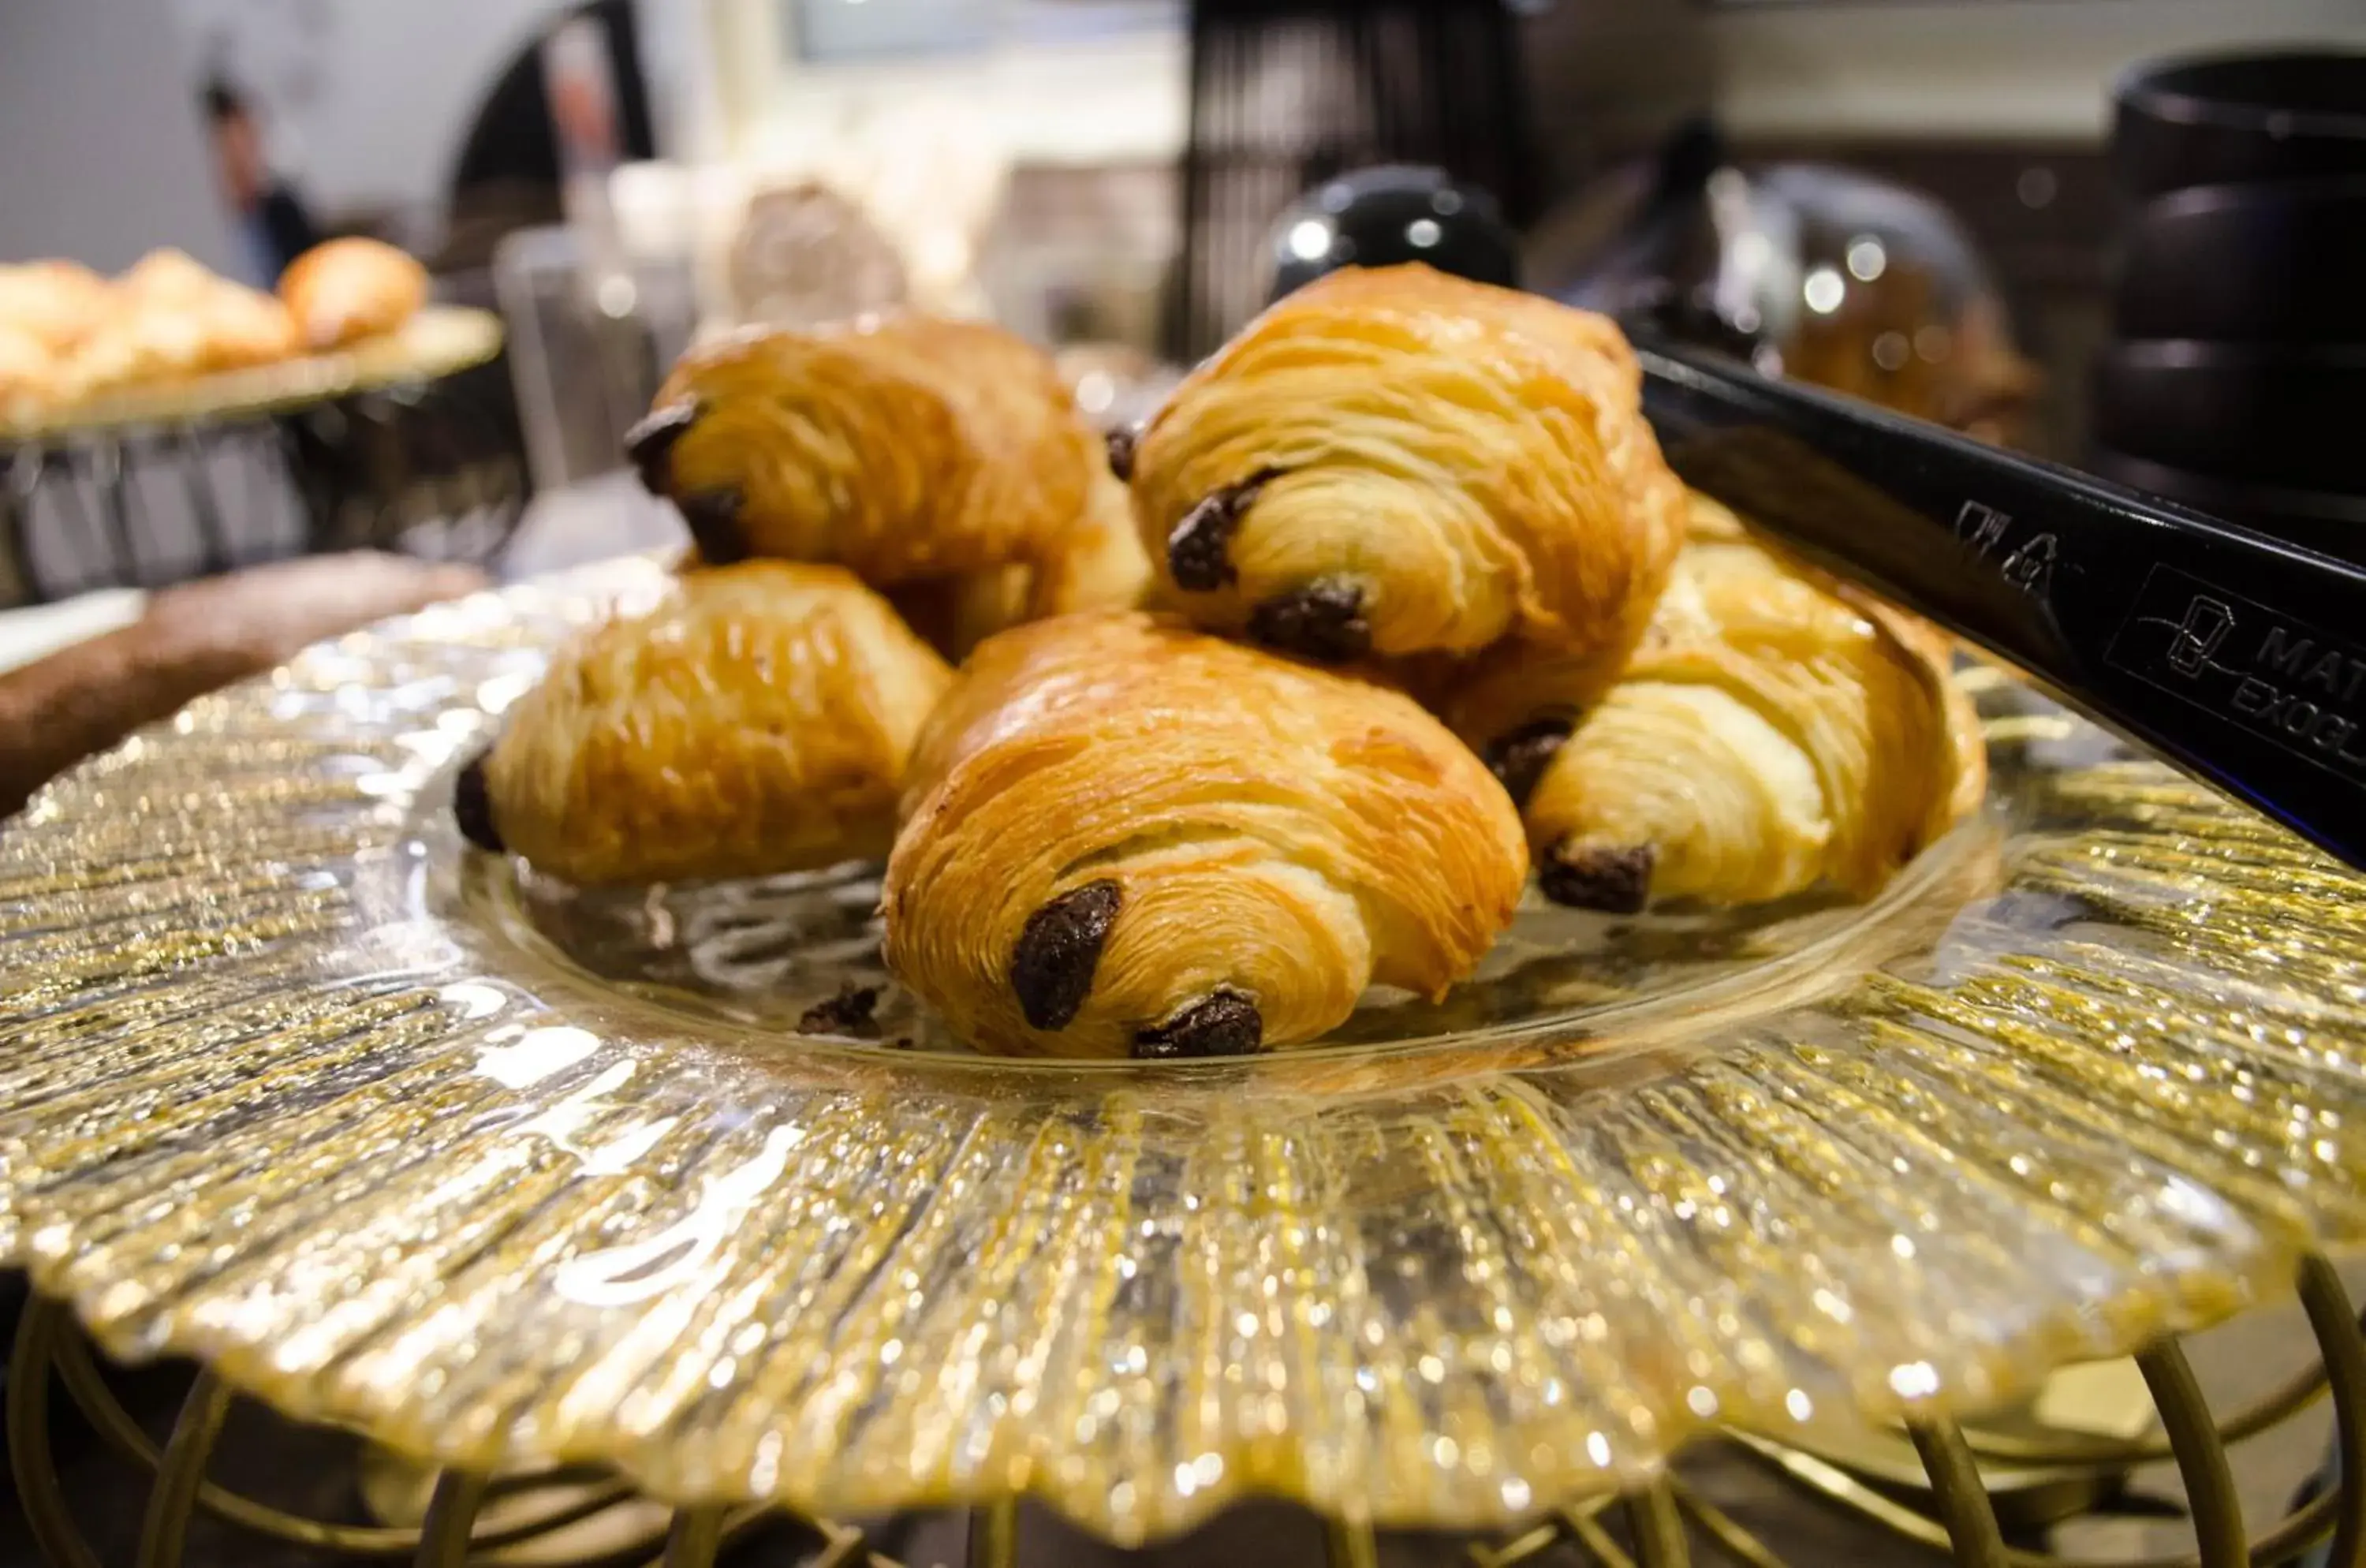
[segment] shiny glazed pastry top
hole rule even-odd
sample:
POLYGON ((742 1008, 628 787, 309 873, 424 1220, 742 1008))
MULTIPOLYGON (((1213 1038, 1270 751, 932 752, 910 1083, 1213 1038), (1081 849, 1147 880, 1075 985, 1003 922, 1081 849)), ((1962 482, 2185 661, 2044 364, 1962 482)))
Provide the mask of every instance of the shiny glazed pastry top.
POLYGON ((1876 893, 1908 859, 1977 806, 1985 782, 1985 756, 1971 705, 1947 675, 1951 646, 1932 627, 1752 543, 1724 507, 1696 496, 1693 535, 1639 649, 1622 668, 1509 648, 1489 657, 1445 709, 1520 803, 1544 892, 1565 904, 1630 912, 1654 898, 1696 898, 1725 906, 1773 899, 1828 883, 1859 897, 1876 893))
POLYGON ((893 833, 897 793, 913 743, 952 673, 879 597, 838 568, 754 561, 682 574, 653 610, 613 616, 561 649, 540 682, 509 711, 497 741, 458 776, 453 804, 462 831, 483 849, 518 852, 537 869, 581 886, 767 874, 884 855, 893 833))
POLYGON ((1500 784, 1435 719, 1401 694, 1138 615, 1074 615, 992 637, 971 657, 918 746, 884 893, 888 964, 974 1044, 1008 1055, 1155 1058, 1232 1055, 1312 1040, 1340 1023, 1374 980, 1436 997, 1468 974, 1511 917, 1527 876, 1518 818, 1500 784))
POLYGON ((1416 265, 1332 273, 1280 300, 1186 379, 1132 445, 1130 468, 1143 539, 1183 611, 1200 625, 1313 659, 1478 651, 1510 635, 1581 652, 1627 647, 1644 626, 1682 536, 1682 494, 1640 411, 1639 367, 1613 322, 1534 296, 1465 281, 1416 265))
POLYGON ((762 558, 837 563, 881 588, 932 578, 952 578, 1049 558, 1086 511, 1092 477, 1105 463, 1100 444, 1077 415, 1048 357, 1019 337, 984 324, 913 316, 836 330, 745 332, 684 355, 660 389, 652 411, 627 436, 628 450, 650 490, 675 501, 708 563, 762 558))

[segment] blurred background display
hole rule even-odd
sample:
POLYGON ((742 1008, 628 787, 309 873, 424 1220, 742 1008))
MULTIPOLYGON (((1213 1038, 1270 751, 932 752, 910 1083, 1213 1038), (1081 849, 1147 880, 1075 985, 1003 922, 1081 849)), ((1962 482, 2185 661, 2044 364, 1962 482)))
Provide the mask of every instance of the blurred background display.
MULTIPOLYGON (((1335 264, 1343 176, 1407 169, 1472 193, 1513 243, 1520 284, 1743 355, 1767 372, 1816 382, 2323 542, 2361 521, 2360 479, 2307 418, 2357 388, 2359 194, 2356 66, 2366 15, 2348 0, 112 0, 107 6, 11 6, 0 49, 0 258, 66 256, 109 274, 163 244, 253 285, 308 238, 370 234, 425 261, 437 301, 498 311, 505 348, 473 386, 496 389, 526 513, 505 563, 521 570, 648 528, 616 475, 615 439, 681 346, 745 321, 814 322, 905 306, 989 316, 1101 367, 1090 386, 1124 408, 1242 324, 1287 271, 1335 264), (2308 129, 2280 166, 2259 163, 2238 128, 2183 149, 2171 133, 2193 104, 2232 104, 2308 129), (592 496, 615 527, 537 522, 592 496), (2300 59, 2290 67, 2191 68, 2225 55, 2300 59)), ((272 425, 273 449, 296 455, 284 518, 334 476, 388 471, 272 425)), ((169 538, 168 497, 189 488, 168 473, 132 522, 169 538)), ((256 532, 254 552, 284 553, 312 535, 285 521, 256 532)), ((113 473, 130 446, 41 468, 113 473)), ((121 575, 76 557, 37 581, 121 575)), ((1443 265, 1462 231, 1436 216, 1443 265)))

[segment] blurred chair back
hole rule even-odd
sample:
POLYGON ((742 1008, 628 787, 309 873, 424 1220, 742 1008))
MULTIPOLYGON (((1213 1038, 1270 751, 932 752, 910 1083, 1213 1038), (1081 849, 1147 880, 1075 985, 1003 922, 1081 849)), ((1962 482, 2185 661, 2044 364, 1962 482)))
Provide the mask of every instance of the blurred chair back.
POLYGON ((1164 334, 1168 354, 1186 360, 1211 351, 1262 305, 1269 276, 1265 243, 1270 224, 1301 191, 1346 170, 1376 164, 1425 164, 1494 193, 1515 226, 1532 218, 1535 195, 1515 17, 1495 0, 1193 0, 1189 39, 1189 125, 1181 183, 1181 250, 1164 334))

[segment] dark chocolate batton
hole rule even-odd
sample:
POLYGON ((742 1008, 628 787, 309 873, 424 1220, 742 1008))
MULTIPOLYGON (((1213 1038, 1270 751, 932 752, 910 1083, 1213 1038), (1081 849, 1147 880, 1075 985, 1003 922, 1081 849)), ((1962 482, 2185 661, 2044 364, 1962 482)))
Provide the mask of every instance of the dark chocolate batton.
POLYGON ((1087 884, 1051 900, 1029 916, 1012 953, 1008 977, 1028 1024, 1039 1030, 1058 1031, 1073 1021, 1089 995, 1100 953, 1122 903, 1121 886, 1111 879, 1087 884))
POLYGON ((1344 662, 1364 658, 1370 650, 1370 627, 1362 615, 1363 592, 1356 584, 1328 577, 1292 592, 1277 596, 1255 606, 1250 615, 1249 634, 1255 641, 1280 651, 1324 662, 1344 662))
POLYGON ((1534 720, 1504 733, 1486 748, 1482 760, 1509 794, 1515 807, 1524 809, 1538 783, 1575 728, 1573 718, 1554 716, 1534 720))
POLYGON ((1230 988, 1219 988, 1207 998, 1182 1010, 1164 1024, 1136 1032, 1131 1054, 1136 1060, 1177 1060, 1255 1055, 1262 1046, 1262 1017, 1253 998, 1230 988))
POLYGON ((1538 886, 1547 897, 1564 906, 1608 913, 1630 914, 1640 912, 1648 904, 1651 878, 1658 858, 1655 847, 1649 845, 1575 850, 1557 843, 1540 858, 1538 867, 1538 886))
POLYGON ((1131 483, 1140 434, 1139 427, 1129 425, 1110 430, 1105 436, 1107 461, 1113 475, 1121 481, 1131 483))
POLYGON ((746 560, 751 555, 738 516, 745 499, 737 489, 708 489, 682 496, 676 493, 670 465, 673 447, 701 417, 702 410, 695 401, 673 404, 655 410, 632 426, 624 438, 624 451, 650 494, 674 501, 692 535, 703 564, 720 567, 746 560))
POLYGON ((490 751, 489 747, 474 755, 455 776, 452 806, 456 826, 468 842, 489 852, 506 853, 506 846, 494 821, 485 768, 490 751))

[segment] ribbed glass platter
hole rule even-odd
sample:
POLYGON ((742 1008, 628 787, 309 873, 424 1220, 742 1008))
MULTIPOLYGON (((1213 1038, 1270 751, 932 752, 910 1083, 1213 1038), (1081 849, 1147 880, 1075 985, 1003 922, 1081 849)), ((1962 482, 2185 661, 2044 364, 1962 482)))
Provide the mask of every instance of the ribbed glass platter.
POLYGON ((2257 818, 2143 760, 1986 667, 1965 671, 1989 722, 1991 800, 1868 907, 1825 901, 1615 921, 1534 907, 1471 982, 1439 1005, 1375 994, 1335 1043, 1250 1061, 1151 1066, 997 1062, 961 1051, 878 968, 872 871, 596 897, 546 885, 463 848, 445 810, 449 781, 571 623, 657 586, 656 566, 634 562, 445 606, 315 649, 270 679, 208 698, 55 784, 0 837, 0 1243, 118 1353, 193 1352, 279 1406, 456 1466, 602 1461, 674 1502, 768 1497, 839 1517, 1029 1492, 1121 1540, 1165 1534, 1248 1492, 1385 1523, 1488 1528, 1649 1474, 1689 1435, 1721 1423, 1769 1430, 1997 1403, 2065 1360, 2118 1352, 2285 1289, 2300 1252, 2366 1235, 2366 910, 2358 879, 2257 818), (803 1027, 808 1008, 879 986, 866 1038, 803 1027))

